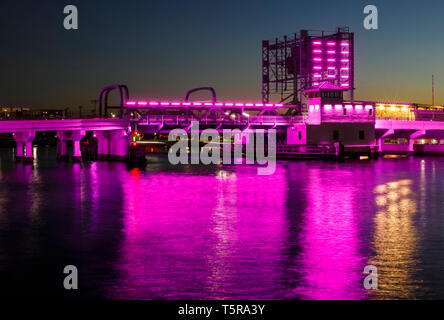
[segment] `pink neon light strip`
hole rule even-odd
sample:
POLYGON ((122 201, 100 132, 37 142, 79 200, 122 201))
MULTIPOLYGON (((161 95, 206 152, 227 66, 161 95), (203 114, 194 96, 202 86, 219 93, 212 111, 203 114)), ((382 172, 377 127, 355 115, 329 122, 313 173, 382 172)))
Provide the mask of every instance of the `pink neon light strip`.
POLYGON ((313 45, 321 45, 322 43, 323 42, 317 41, 313 41, 313 45))
MULTIPOLYGON (((125 106, 192 106, 219 106, 234 107, 232 106, 241 107, 265 107, 263 106, 270 107, 282 107, 282 104, 277 104, 269 103, 265 104, 261 103, 242 103, 240 102, 236 103, 226 102, 228 103, 216 102, 217 103, 209 102, 204 103, 198 102, 180 102, 176 101, 172 102, 164 101, 160 102, 156 101, 149 101, 141 100, 137 101, 129 100, 125 102, 125 106)), ((316 76, 322 77, 320 74, 316 76)))
POLYGON ((348 42, 347 42, 341 42, 341 46, 347 46, 348 48, 349 44, 348 42))
POLYGON ((330 46, 334 46, 337 44, 334 42, 327 42, 327 45, 330 46))

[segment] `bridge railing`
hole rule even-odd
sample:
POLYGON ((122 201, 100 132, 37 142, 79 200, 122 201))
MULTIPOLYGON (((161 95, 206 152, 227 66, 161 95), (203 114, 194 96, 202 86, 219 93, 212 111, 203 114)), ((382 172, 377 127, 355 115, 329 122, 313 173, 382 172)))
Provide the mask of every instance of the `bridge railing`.
POLYGON ((444 118, 437 117, 433 118, 433 117, 428 118, 424 117, 419 118, 405 117, 376 117, 376 120, 380 120, 399 121, 424 121, 443 122, 444 120, 444 118))

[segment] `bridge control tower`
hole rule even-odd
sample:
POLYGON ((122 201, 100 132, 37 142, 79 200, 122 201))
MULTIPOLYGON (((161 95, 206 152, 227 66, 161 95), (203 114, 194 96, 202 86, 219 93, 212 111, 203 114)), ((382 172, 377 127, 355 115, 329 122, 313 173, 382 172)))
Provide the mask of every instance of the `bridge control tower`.
POLYGON ((354 80, 354 34, 350 32, 348 27, 340 27, 335 31, 316 31, 302 30, 296 33, 269 40, 263 40, 262 45, 262 99, 265 104, 275 99, 281 103, 299 106, 299 112, 307 113, 307 97, 305 92, 318 88, 325 82, 335 86, 346 93, 349 99, 353 102, 354 80))

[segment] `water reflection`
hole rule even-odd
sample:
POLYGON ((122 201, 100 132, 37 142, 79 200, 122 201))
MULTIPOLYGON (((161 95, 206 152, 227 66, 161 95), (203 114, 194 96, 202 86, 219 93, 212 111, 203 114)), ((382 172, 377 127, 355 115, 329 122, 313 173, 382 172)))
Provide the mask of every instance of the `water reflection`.
POLYGON ((362 287, 362 278, 363 258, 359 251, 360 242, 357 225, 359 210, 355 205, 355 196, 359 191, 353 184, 353 173, 344 171, 333 175, 328 170, 311 169, 307 172, 308 206, 304 214, 304 220, 300 236, 300 245, 302 251, 298 259, 298 273, 301 274, 300 284, 294 292, 304 299, 360 299, 365 297, 365 293, 362 287))
MULTIPOLYGON (((272 298, 280 295, 280 291, 263 284, 277 282, 282 277, 280 266, 276 263, 281 255, 282 245, 282 236, 285 232, 285 195, 286 186, 283 169, 271 177, 251 175, 244 170, 225 170, 217 169, 213 172, 203 175, 176 173, 165 173, 147 174, 137 169, 132 170, 130 176, 122 175, 125 206, 124 231, 125 237, 122 247, 122 260, 119 266, 119 271, 122 275, 127 296, 138 298, 148 295, 160 298, 207 298, 211 299, 242 298, 272 298)), ((123 294, 119 291, 115 294, 123 294)))
POLYGON ((146 168, 128 169, 125 164, 100 162, 80 165, 57 162, 44 162, 44 156, 39 157, 35 166, 14 163, 10 154, 0 160, 0 282, 5 293, 45 295, 52 297, 69 297, 69 293, 60 286, 60 278, 54 277, 66 264, 76 264, 82 272, 82 297, 102 298, 179 299, 276 299, 287 298, 322 299, 405 298, 444 297, 442 212, 444 187, 440 176, 444 169, 444 161, 429 159, 423 162, 419 158, 330 164, 323 162, 279 162, 275 175, 258 177, 256 168, 247 166, 201 166, 177 167, 150 163, 146 168), (364 265, 375 264, 379 272, 379 291, 365 291, 362 285, 364 265))
POLYGON ((369 264, 377 266, 378 270, 378 290, 371 291, 374 296, 381 299, 413 299, 418 293, 420 283, 415 276, 418 271, 418 262, 419 236, 416 228, 414 219, 417 212, 417 197, 412 188, 414 182, 410 179, 403 179, 382 184, 375 187, 374 191, 377 210, 374 220, 375 224, 374 239, 374 247, 375 255, 369 260, 369 264))

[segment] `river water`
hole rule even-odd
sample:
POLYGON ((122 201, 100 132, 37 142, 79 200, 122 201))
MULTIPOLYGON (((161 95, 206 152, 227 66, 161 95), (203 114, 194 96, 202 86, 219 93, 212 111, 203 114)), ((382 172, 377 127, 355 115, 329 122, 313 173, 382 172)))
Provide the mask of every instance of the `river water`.
POLYGON ((79 164, 56 162, 55 148, 39 148, 33 166, 13 162, 13 149, 1 149, 0 157, 0 295, 77 298, 146 299, 444 299, 444 158, 435 157, 421 158, 416 157, 335 163, 318 161, 279 161, 274 175, 259 176, 255 166, 171 166, 165 161, 153 161, 144 168, 131 168, 123 163, 94 162, 79 164), (79 273, 79 290, 65 290, 63 286, 65 265, 75 265, 79 273), (378 270, 378 290, 366 290, 363 285, 365 265, 375 265, 378 270))

